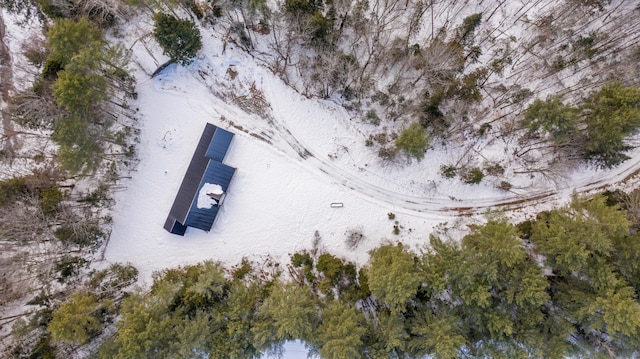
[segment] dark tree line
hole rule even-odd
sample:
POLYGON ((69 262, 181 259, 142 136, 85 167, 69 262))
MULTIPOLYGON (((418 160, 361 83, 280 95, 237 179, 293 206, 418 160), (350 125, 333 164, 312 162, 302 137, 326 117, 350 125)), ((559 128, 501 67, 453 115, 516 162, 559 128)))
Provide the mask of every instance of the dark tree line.
MULTIPOLYGON (((422 253, 415 253, 400 245, 384 245, 370 252, 370 261, 361 269, 328 253, 299 252, 292 256, 287 277, 276 264, 261 265, 247 261, 229 270, 214 261, 158 272, 150 291, 130 295, 121 304, 116 332, 105 341, 97 355, 104 358, 175 357, 257 358, 266 351, 277 353, 285 340, 300 339, 323 358, 378 358, 401 357, 419 358, 429 355, 439 358, 470 357, 546 357, 597 356, 628 357, 634 355, 640 345, 640 266, 640 239, 637 229, 640 223, 630 221, 628 214, 638 209, 631 196, 623 193, 611 193, 590 198, 576 198, 567 206, 539 214, 536 219, 514 225, 498 218, 475 228, 459 242, 432 237, 429 248, 422 253)), ((80 291, 55 311, 49 327, 55 339, 70 345, 83 344, 90 334, 100 330, 100 309, 109 305, 80 291)))

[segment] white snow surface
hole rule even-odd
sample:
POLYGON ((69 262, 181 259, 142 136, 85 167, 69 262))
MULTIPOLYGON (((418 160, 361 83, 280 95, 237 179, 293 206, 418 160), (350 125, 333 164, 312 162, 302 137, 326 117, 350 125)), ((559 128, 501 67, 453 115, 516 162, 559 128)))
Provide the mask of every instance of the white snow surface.
POLYGON ((224 193, 221 186, 217 184, 205 183, 198 193, 197 201, 196 205, 198 209, 210 209, 214 206, 218 205, 218 201, 209 195, 220 195, 224 193))
POLYGON ((116 197, 112 233, 104 255, 108 262, 131 262, 140 270, 142 281, 148 284, 154 271, 211 259, 230 265, 237 264, 244 257, 258 262, 269 258, 284 264, 294 252, 311 248, 317 233, 321 239, 318 248, 363 265, 368 258, 368 251, 382 244, 400 242, 417 251, 423 249, 434 229, 448 228, 464 233, 470 221, 483 221, 483 212, 508 209, 509 215, 519 219, 567 201, 573 193, 605 188, 631 176, 640 165, 638 151, 631 153, 632 159, 610 172, 585 167, 553 178, 515 173, 507 162, 505 176, 514 186, 509 193, 494 188, 500 179, 487 177, 478 185, 463 184, 459 179, 444 179, 439 173, 441 164, 452 163, 465 151, 474 151, 489 161, 503 160, 513 143, 507 139, 476 142, 473 147, 435 144, 422 161, 410 163, 404 160, 389 163, 380 161, 375 150, 364 145, 372 125, 352 120, 348 112, 333 102, 305 97, 294 91, 252 57, 230 44, 224 45, 212 30, 203 29, 203 47, 198 58, 189 66, 170 66, 152 80, 150 73, 166 59, 153 41, 143 35, 148 33, 148 21, 133 19, 126 46, 133 50, 134 72, 138 81, 138 108, 141 141, 137 147, 140 162, 116 197), (202 131, 207 122, 236 133, 224 162, 237 170, 212 229, 209 233, 189 228, 184 237, 169 234, 162 227, 202 131), (354 249, 347 248, 345 240, 351 231, 361 231, 365 239, 354 249), (344 203, 343 208, 331 208, 333 202, 344 203), (394 224, 400 228, 400 235, 392 234, 394 224), (390 211, 396 215, 394 221, 388 218, 390 211))

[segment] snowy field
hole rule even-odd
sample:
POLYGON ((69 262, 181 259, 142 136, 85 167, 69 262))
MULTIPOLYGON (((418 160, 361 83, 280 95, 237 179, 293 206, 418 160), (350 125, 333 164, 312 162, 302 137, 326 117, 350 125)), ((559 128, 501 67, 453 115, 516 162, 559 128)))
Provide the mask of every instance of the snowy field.
MULTIPOLYGON (((505 175, 515 187, 510 193, 496 189, 496 179, 486 178, 480 185, 465 185, 458 179, 444 179, 439 172, 441 164, 452 162, 470 148, 435 145, 419 163, 401 159, 392 163, 380 161, 375 150, 364 145, 372 125, 353 121, 345 110, 329 101, 306 98, 293 91, 268 70, 258 65, 252 57, 230 45, 225 46, 212 34, 203 29, 204 48, 194 63, 186 67, 171 65, 153 79, 148 75, 166 60, 153 42, 138 36, 148 33, 149 23, 132 30, 125 45, 133 50, 133 69, 137 79, 139 99, 137 103, 141 142, 137 147, 140 161, 130 180, 121 183, 126 189, 116 194, 111 237, 105 252, 107 262, 130 262, 140 269, 142 281, 148 283, 153 271, 214 258, 232 266, 244 257, 261 262, 270 258, 284 264, 294 252, 312 248, 317 233, 320 238, 318 249, 361 263, 367 260, 369 250, 385 243, 401 242, 416 250, 423 249, 436 225, 462 231, 470 221, 482 221, 484 212, 503 210, 519 219, 568 200, 572 193, 604 188, 633 174, 640 160, 637 154, 610 173, 586 168, 549 180, 544 178, 511 174, 509 166, 505 175), (207 122, 236 133, 224 163, 237 168, 226 198, 210 233, 190 228, 184 237, 169 234, 162 227, 202 131, 207 122), (365 239, 354 249, 347 248, 345 240, 349 231, 361 231, 365 239), (393 234, 394 220, 399 222, 400 234, 393 234), (343 203, 343 208, 331 208, 333 202, 343 203), (395 214, 395 220, 387 218, 390 212, 395 214)), ((489 160, 502 160, 505 152, 513 150, 509 141, 477 142, 473 149, 489 160)))
MULTIPOLYGON (((408 210, 392 201, 383 201, 349 188, 348 180, 322 172, 321 161, 308 161, 229 126, 222 117, 244 123, 260 120, 239 112, 229 114, 230 109, 219 106, 206 87, 192 77, 190 69, 170 67, 158 78, 140 81, 139 88, 142 140, 138 147, 140 162, 124 190, 117 194, 113 230, 106 252, 108 262, 131 262, 141 270, 142 278, 148 279, 153 271, 212 258, 231 264, 239 262, 242 257, 261 260, 269 256, 278 262, 287 262, 289 255, 297 251, 311 248, 317 231, 321 237, 320 248, 362 263, 368 258, 367 251, 387 240, 401 240, 416 249, 425 242, 434 225, 446 221, 448 217, 408 210), (162 228, 204 126, 208 122, 236 133, 224 162, 237 169, 211 233, 190 228, 184 237, 170 234, 162 228), (366 238, 355 251, 348 250, 344 244, 348 230, 361 230, 366 238), (405 227, 398 236, 392 234, 394 221, 388 219, 388 212, 394 212, 400 225, 405 227), (331 208, 333 202, 343 203, 343 208, 331 208)), ((321 117, 327 117, 327 111, 301 116, 294 107, 308 108, 315 103, 304 104, 274 78, 266 78, 281 87, 273 92, 291 97, 291 109, 282 109, 282 115, 312 125, 324 122, 329 128, 332 124, 321 117)), ((324 141, 335 143, 335 139, 328 137, 324 141)), ((349 133, 335 133, 345 137, 349 133)), ((339 129, 320 128, 326 131, 339 129)))
MULTIPOLYGON (((612 184, 637 185, 636 171, 640 166, 640 151, 630 152, 631 159, 611 171, 598 171, 587 167, 551 178, 515 174, 516 164, 505 163, 505 176, 514 186, 509 193, 495 188, 501 179, 486 177, 480 185, 465 185, 458 179, 444 179, 439 172, 441 165, 453 163, 469 150, 489 161, 503 162, 514 149, 516 141, 487 139, 475 142, 471 147, 434 144, 420 163, 401 158, 393 162, 382 162, 375 149, 364 145, 374 126, 354 120, 348 112, 331 101, 307 98, 294 91, 252 57, 228 44, 224 46, 216 35, 203 28, 203 49, 194 63, 186 67, 171 65, 154 79, 149 75, 166 60, 148 36, 151 26, 148 20, 134 21, 122 43, 133 51, 131 70, 137 80, 140 139, 137 149, 139 163, 115 195, 112 232, 104 253, 106 263, 130 262, 140 270, 142 284, 149 284, 154 271, 209 259, 219 260, 228 265, 238 264, 243 257, 259 262, 287 263, 291 254, 312 248, 319 236, 318 249, 361 264, 368 260, 368 251, 382 244, 401 242, 417 252, 426 246, 430 234, 446 232, 459 239, 470 223, 482 221, 486 212, 499 211, 519 220, 569 200, 572 194, 611 188, 612 184), (190 228, 184 237, 170 234, 162 228, 199 138, 207 122, 236 133, 224 162, 237 169, 211 233, 190 228), (356 248, 349 249, 345 242, 348 234, 354 231, 361 232, 365 237, 356 248), (399 234, 392 234, 395 220, 400 229, 399 234), (332 208, 330 203, 343 203, 343 208, 332 208)), ((3 10, 3 16, 11 30, 6 39, 14 57, 14 83, 27 86, 31 74, 21 68, 20 45, 30 35, 3 10)), ((306 351, 301 343, 287 343, 285 358, 305 358, 306 351)), ((0 167, 0 179, 9 175, 9 170, 0 167)), ((25 169, 34 164, 24 163, 25 169)))

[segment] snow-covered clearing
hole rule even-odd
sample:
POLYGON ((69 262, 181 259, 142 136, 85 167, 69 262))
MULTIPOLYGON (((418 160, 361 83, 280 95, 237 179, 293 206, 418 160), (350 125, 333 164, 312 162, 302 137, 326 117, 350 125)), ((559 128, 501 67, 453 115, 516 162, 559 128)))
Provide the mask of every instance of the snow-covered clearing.
MULTIPOLYGON (((141 142, 137 147, 140 161, 130 180, 122 184, 126 189, 116 195, 113 231, 104 257, 110 262, 131 262, 139 268, 144 281, 148 281, 153 271, 210 258, 234 265, 244 257, 261 262, 270 256, 275 262, 286 263, 291 253, 312 248, 317 232, 320 238, 318 248, 360 263, 366 262, 369 250, 383 243, 400 241, 416 251, 423 248, 434 228, 440 224, 464 231, 466 222, 482 220, 482 216, 466 217, 495 210, 516 210, 519 218, 569 199, 572 193, 604 188, 610 183, 617 183, 635 173, 640 161, 638 154, 611 172, 583 168, 569 175, 559 174, 553 178, 505 173, 515 188, 510 193, 495 189, 497 179, 488 178, 478 185, 467 185, 458 180, 446 180, 439 174, 440 165, 460 157, 460 151, 475 151, 488 160, 500 160, 514 145, 507 140, 478 142, 473 148, 436 145, 420 163, 382 162, 375 151, 365 145, 368 124, 351 120, 347 111, 330 101, 306 98, 291 89, 247 54, 231 45, 224 46, 217 37, 203 29, 204 46, 200 57, 188 67, 171 65, 152 80, 149 75, 164 60, 153 41, 131 41, 138 82, 141 142), (161 228, 206 121, 236 133, 224 162, 238 169, 211 232, 189 229, 184 237, 169 234, 161 228), (348 232, 362 231, 365 238, 354 250, 345 245, 348 232), (394 220, 399 222, 400 235, 392 235, 394 220), (331 208, 333 202, 344 203, 343 208, 331 208), (390 212, 396 215, 393 221, 388 218, 390 212)), ((131 31, 140 37, 149 27, 131 31)))

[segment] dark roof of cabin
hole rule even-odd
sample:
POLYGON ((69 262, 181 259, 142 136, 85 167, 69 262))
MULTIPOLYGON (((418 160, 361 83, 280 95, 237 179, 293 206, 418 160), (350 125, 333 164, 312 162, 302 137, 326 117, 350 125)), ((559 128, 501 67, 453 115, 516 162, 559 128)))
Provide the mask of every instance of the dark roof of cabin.
POLYGON ((234 134, 221 128, 217 128, 214 134, 206 153, 206 157, 210 158, 215 161, 222 162, 226 154, 234 134))
POLYGON ((209 158, 205 157, 206 152, 216 131, 216 127, 211 124, 207 123, 199 141, 195 151, 179 189, 169 214, 171 216, 181 223, 185 222, 189 210, 199 187, 200 182, 209 162, 209 158))
MULTIPOLYGON (((235 172, 235 168, 226 165, 216 161, 210 161, 207 169, 203 177, 196 193, 196 196, 205 184, 216 184, 221 186, 223 191, 226 193, 232 178, 235 172)), ((205 231, 210 231, 220 206, 214 205, 210 209, 197 207, 197 199, 195 199, 192 204, 186 220, 185 225, 191 227, 198 228, 205 231)))
POLYGON ((219 207, 214 205, 212 209, 197 209, 197 196, 199 191, 205 183, 219 184, 225 193, 235 172, 235 168, 225 165, 221 163, 225 156, 234 134, 207 123, 203 132, 179 189, 164 226, 167 231, 176 234, 184 235, 187 226, 198 228, 206 231, 210 230, 218 211, 219 207))

